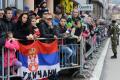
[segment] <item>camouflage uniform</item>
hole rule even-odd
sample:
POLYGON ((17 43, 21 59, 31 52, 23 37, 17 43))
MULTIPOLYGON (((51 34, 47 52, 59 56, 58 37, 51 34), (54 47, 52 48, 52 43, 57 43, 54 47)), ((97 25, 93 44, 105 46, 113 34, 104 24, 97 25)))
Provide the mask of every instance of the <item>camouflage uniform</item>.
POLYGON ((118 24, 117 25, 117 45, 119 45, 119 40, 120 30, 118 24))
POLYGON ((117 56, 117 43, 118 39, 117 35, 118 33, 118 29, 116 24, 112 24, 110 31, 111 37, 111 45, 112 43, 111 47, 112 45, 112 50, 114 54, 114 56, 117 56))

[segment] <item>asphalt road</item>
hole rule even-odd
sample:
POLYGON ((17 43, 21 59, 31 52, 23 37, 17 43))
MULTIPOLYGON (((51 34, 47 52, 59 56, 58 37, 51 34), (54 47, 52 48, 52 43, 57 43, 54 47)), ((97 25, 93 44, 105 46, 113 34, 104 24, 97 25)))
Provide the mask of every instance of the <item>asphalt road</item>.
POLYGON ((110 58, 113 54, 110 44, 109 46, 106 58, 105 59, 104 68, 102 73, 101 80, 120 80, 120 44, 117 49, 118 53, 118 58, 116 59, 112 59, 110 58))

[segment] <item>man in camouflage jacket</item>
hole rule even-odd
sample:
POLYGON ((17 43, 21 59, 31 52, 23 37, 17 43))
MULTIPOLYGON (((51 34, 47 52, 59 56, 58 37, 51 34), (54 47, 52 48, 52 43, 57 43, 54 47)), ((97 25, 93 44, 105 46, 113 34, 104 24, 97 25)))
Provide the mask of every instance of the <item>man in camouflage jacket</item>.
POLYGON ((110 30, 111 42, 112 50, 114 54, 115 55, 111 56, 112 59, 117 58, 117 45, 118 37, 117 37, 119 30, 119 28, 118 28, 115 20, 112 20, 112 22, 110 30))

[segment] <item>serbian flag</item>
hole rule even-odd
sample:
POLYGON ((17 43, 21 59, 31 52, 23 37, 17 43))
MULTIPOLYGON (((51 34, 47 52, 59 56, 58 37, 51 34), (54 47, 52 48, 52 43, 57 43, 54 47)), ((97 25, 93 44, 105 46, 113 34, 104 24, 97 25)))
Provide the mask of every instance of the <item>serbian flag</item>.
POLYGON ((18 70, 18 76, 22 76, 25 80, 33 80, 46 78, 57 73, 60 69, 59 59, 58 48, 58 43, 56 39, 55 41, 54 41, 51 43, 44 43, 39 41, 35 41, 35 42, 29 45, 24 45, 20 43, 19 42, 20 47, 18 55, 19 60, 22 64, 22 68, 21 66, 18 70))

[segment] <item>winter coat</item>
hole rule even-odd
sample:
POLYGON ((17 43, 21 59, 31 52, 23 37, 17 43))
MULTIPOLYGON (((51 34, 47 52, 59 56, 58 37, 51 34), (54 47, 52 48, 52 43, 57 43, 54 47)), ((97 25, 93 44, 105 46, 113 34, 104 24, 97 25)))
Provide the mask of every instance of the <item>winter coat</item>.
POLYGON ((14 37, 18 39, 27 40, 27 38, 26 38, 30 33, 30 25, 25 23, 25 24, 18 22, 17 23, 15 27, 14 33, 14 37))
POLYGON ((12 66, 14 62, 18 61, 17 60, 16 55, 15 53, 17 49, 18 50, 19 49, 19 45, 17 41, 15 40, 6 40, 5 44, 5 48, 7 48, 4 55, 4 67, 6 68, 8 65, 8 49, 9 51, 9 58, 10 60, 9 65, 12 66))
POLYGON ((54 26, 58 26, 60 21, 59 19, 55 18, 52 20, 52 22, 54 26))
POLYGON ((28 36, 31 34, 30 29, 30 24, 23 24, 19 22, 18 21, 15 27, 14 34, 13 32, 14 38, 20 39, 19 42, 25 45, 29 44, 33 42, 32 40, 28 40, 27 37, 28 36))
POLYGON ((65 33, 66 33, 67 29, 66 26, 62 27, 61 27, 60 23, 58 26, 54 28, 54 32, 57 37, 59 38, 63 38, 65 33))
POLYGON ((0 20, 0 46, 3 46, 5 44, 6 32, 10 31, 13 32, 14 27, 14 23, 13 25, 12 21, 8 21, 7 19, 4 19, 0 20))
POLYGON ((70 31, 67 30, 66 26, 62 27, 61 27, 60 23, 59 26, 55 27, 54 31, 55 35, 59 38, 64 38, 61 40, 59 40, 59 44, 67 44, 71 43, 71 38, 70 40, 71 34, 70 36, 70 31), (67 32, 68 32, 68 33, 67 34, 67 32))
POLYGON ((46 22, 41 22, 39 26, 38 27, 40 31, 41 37, 46 38, 54 38, 54 30, 51 28, 49 26, 46 22))

